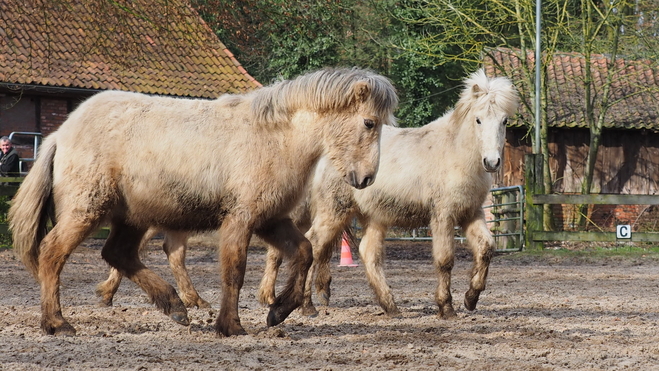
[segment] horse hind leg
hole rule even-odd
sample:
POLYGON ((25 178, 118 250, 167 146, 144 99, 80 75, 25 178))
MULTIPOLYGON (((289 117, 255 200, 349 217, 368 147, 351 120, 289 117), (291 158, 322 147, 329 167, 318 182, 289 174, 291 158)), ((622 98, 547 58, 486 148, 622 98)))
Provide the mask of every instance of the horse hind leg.
POLYGON ((139 245, 145 232, 143 231, 115 221, 112 225, 110 234, 102 250, 102 256, 109 264, 144 290, 155 305, 176 322, 183 325, 189 325, 189 321, 186 308, 173 287, 143 264, 139 258, 139 245))
MULTIPOLYGON (((283 261, 283 255, 276 247, 269 246, 267 250, 266 261, 264 272, 258 291, 258 302, 265 306, 269 306, 273 304, 276 298, 275 289, 279 270, 283 261)), ((303 201, 291 213, 291 217, 300 231, 304 232, 309 230, 311 222, 310 207, 307 201, 303 201)))
POLYGON ((473 256, 473 264, 471 273, 470 286, 468 290, 465 294, 464 304, 466 309, 471 311, 475 310, 481 292, 485 289, 488 272, 491 259, 494 254, 495 243, 493 238, 486 225, 484 218, 479 218, 463 227, 467 238, 468 246, 471 248, 473 256))
POLYGON ((307 274, 312 263, 313 258, 311 244, 293 223, 290 219, 284 219, 271 224, 266 228, 261 229, 257 231, 258 235, 273 247, 278 249, 284 255, 293 259, 289 267, 291 272, 286 284, 280 295, 276 297, 274 302, 270 307, 270 311, 267 318, 267 322, 268 326, 274 326, 284 321, 290 313, 302 304, 307 274))
POLYGON ((120 285, 123 275, 116 269, 111 267, 108 278, 104 282, 100 283, 96 286, 96 295, 100 297, 99 305, 102 306, 109 307, 113 305, 113 299, 120 285))
POLYGON ((167 255, 169 264, 180 292, 180 296, 183 302, 186 307, 209 308, 211 307, 209 303, 200 297, 193 284, 185 265, 185 261, 187 246, 188 233, 184 232, 166 232, 163 245, 163 249, 167 255))
POLYGON ((41 287, 41 330, 48 335, 75 335, 76 331, 62 316, 60 301, 60 274, 67 259, 76 247, 89 235, 96 225, 91 223, 80 223, 61 217, 58 222, 45 237, 41 244, 39 257, 38 276, 41 287))
MULTIPOLYGON (((109 307, 113 305, 113 299, 121 283, 123 276, 117 269, 111 267, 109 275, 105 282, 99 283, 96 287, 96 295, 100 297, 99 305, 109 307)), ((152 228, 147 231, 140 244, 139 251, 142 253, 150 240, 157 234, 158 230, 154 228, 152 228)))

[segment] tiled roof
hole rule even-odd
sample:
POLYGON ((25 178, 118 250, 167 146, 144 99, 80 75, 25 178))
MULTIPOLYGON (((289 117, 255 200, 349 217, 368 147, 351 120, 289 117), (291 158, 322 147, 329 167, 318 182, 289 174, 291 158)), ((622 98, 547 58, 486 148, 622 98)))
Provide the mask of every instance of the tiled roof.
MULTIPOLYGON (((659 69, 646 61, 617 59, 612 86, 610 102, 616 102, 607 110, 605 128, 641 129, 659 130, 659 69)), ((585 58, 579 53, 556 53, 548 69, 548 103, 547 107, 548 121, 552 127, 564 127, 587 128, 584 117, 585 91, 583 84, 585 65, 585 58)), ((517 80, 515 84, 525 97, 532 97, 534 86, 524 86, 522 76, 525 72, 520 63, 520 50, 498 49, 490 52, 513 80, 517 80)), ((592 91, 593 96, 603 94, 608 67, 606 57, 602 55, 591 56, 593 76, 592 91)), ((520 111, 526 122, 534 122, 534 116, 522 104, 520 111)), ((490 60, 485 62, 486 72, 491 75, 501 74, 490 60)), ((535 58, 534 51, 527 55, 528 65, 533 66, 535 58)), ((596 99, 595 118, 599 112, 599 99, 596 99)), ((528 106, 533 106, 531 101, 528 106)))
POLYGON ((0 82, 5 83, 105 90, 125 90, 151 94, 214 98, 223 93, 241 93, 261 86, 245 70, 185 0, 84 0, 0 0, 0 82))

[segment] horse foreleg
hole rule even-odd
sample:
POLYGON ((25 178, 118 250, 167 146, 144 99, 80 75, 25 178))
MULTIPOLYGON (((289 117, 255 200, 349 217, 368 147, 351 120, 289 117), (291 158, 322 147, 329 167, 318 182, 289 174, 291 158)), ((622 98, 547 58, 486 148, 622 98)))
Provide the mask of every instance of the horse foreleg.
POLYGON ((309 301, 311 297, 311 286, 310 282, 312 269, 316 277, 315 282, 315 287, 319 302, 325 306, 329 305, 329 300, 331 296, 331 279, 332 281, 330 266, 330 262, 333 252, 340 248, 341 242, 340 234, 321 246, 320 251, 316 251, 314 247, 314 260, 308 279, 308 286, 305 292, 305 300, 307 297, 306 291, 309 290, 309 301))
POLYGON ((240 218, 232 215, 226 217, 219 231, 220 239, 219 251, 222 292, 220 306, 220 310, 215 324, 216 332, 224 336, 241 335, 247 334, 240 322, 238 311, 238 304, 240 291, 243 285, 247 258, 247 251, 252 232, 252 228, 240 218))
POLYGON ((315 287, 321 304, 328 305, 331 294, 330 286, 331 282, 330 260, 334 251, 340 246, 343 229, 348 225, 350 218, 354 211, 352 208, 347 208, 345 204, 338 204, 335 192, 325 193, 321 192, 315 196, 320 198, 316 198, 316 213, 311 226, 305 235, 311 243, 313 248, 313 263, 309 270, 305 287, 304 299, 301 310, 304 315, 317 315, 318 312, 312 302, 312 289, 315 276, 315 287))
POLYGON ((292 311, 299 307, 302 302, 308 272, 313 260, 311 244, 298 229, 290 219, 283 219, 270 224, 264 228, 258 230, 257 234, 268 243, 279 250, 284 256, 292 258, 290 265, 291 272, 288 280, 280 295, 276 297, 274 302, 270 307, 270 311, 268 315, 267 323, 270 327, 278 324, 285 320, 292 311))
POLYGON ((391 289, 387 283, 383 267, 384 248, 383 243, 386 232, 386 227, 372 224, 368 224, 364 231, 364 235, 360 243, 359 248, 360 256, 364 264, 369 284, 373 290, 379 304, 388 316, 398 316, 400 312, 395 303, 391 289))
POLYGON ((176 322, 183 325, 189 325, 189 321, 186 308, 173 287, 143 264, 139 258, 139 246, 145 231, 134 228, 121 223, 113 222, 110 234, 102 250, 102 257, 112 266, 143 289, 155 305, 176 322))
POLYGON ((473 259, 473 264, 469 290, 466 292, 464 302, 466 309, 471 311, 475 309, 481 292, 485 289, 488 272, 491 259, 494 253, 495 245, 494 239, 491 234, 481 213, 478 218, 469 223, 462 225, 466 235, 468 245, 472 251, 473 259))
POLYGON ((41 330, 48 335, 76 335, 76 330, 63 318, 60 302, 60 274, 67 259, 72 252, 92 230, 94 226, 86 224, 70 223, 66 220, 60 220, 41 242, 39 258, 38 277, 41 287, 41 330))
POLYGON ((258 299, 261 304, 265 306, 268 306, 273 304, 275 300, 275 289, 278 272, 283 260, 282 255, 279 250, 273 247, 268 247, 266 258, 266 263, 263 276, 258 291, 258 299))
POLYGON ((435 299, 439 309, 439 316, 445 319, 449 319, 456 316, 452 303, 451 286, 451 274, 454 264, 455 247, 454 246, 454 225, 447 220, 440 221, 434 220, 431 222, 433 238, 433 259, 438 275, 438 285, 435 295, 435 299))
POLYGON ((170 232, 165 233, 163 248, 167 256, 170 267, 180 292, 180 296, 186 307, 211 308, 210 304, 200 297, 193 284, 185 265, 185 261, 187 246, 188 233, 184 232, 170 232))

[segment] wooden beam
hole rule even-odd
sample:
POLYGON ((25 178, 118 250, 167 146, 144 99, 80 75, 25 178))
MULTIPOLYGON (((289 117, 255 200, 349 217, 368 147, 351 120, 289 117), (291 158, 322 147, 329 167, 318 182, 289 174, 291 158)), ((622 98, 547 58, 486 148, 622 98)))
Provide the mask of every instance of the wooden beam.
POLYGON ((21 183, 24 179, 24 177, 1 177, 0 175, 0 184, 3 183, 11 182, 12 183, 21 183))
POLYGON ((659 195, 629 195, 607 194, 597 194, 581 195, 573 194, 569 195, 563 194, 548 194, 544 195, 540 194, 532 195, 532 202, 535 204, 566 204, 585 205, 589 204, 610 205, 629 205, 633 204, 644 205, 659 205, 659 195))
POLYGON ((617 241, 622 242, 659 242, 659 232, 632 232, 632 239, 616 239, 616 232, 571 232, 565 231, 555 232, 535 231, 533 234, 533 239, 537 241, 561 241, 584 242, 613 242, 617 241))

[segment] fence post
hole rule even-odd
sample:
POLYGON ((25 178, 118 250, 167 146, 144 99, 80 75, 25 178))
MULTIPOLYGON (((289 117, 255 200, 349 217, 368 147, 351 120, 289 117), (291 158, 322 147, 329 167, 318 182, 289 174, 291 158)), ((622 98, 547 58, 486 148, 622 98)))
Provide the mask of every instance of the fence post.
POLYGON ((540 250, 544 247, 541 241, 537 242, 533 240, 534 231, 543 231, 543 209, 542 205, 533 205, 532 196, 536 194, 544 194, 543 171, 543 154, 525 154, 525 185, 526 189, 525 196, 526 207, 525 244, 526 248, 530 250, 540 250))

